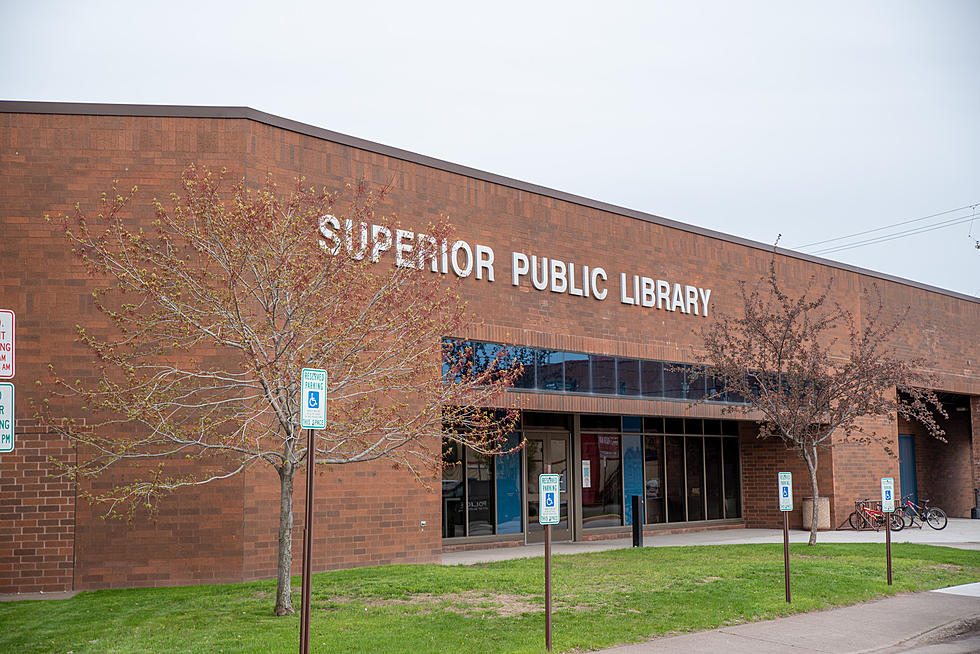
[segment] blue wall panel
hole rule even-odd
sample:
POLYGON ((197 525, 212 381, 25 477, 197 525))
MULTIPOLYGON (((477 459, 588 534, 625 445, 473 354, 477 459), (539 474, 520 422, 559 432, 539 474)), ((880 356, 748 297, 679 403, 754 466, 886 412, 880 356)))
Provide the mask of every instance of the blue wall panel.
MULTIPOLYGON (((522 520, 522 496, 521 451, 496 457, 496 471, 497 534, 512 534, 521 533, 523 529, 522 520)), ((508 447, 515 447, 519 442, 519 436, 513 433, 508 440, 508 447)))
POLYGON ((643 495, 643 463, 642 436, 637 434, 625 434, 622 436, 623 450, 624 496, 625 520, 626 525, 632 525, 632 495, 643 495))

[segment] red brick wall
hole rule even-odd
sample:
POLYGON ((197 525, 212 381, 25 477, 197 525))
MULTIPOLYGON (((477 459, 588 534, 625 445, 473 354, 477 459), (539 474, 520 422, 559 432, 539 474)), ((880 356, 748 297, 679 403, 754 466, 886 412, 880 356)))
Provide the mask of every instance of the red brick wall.
MULTIPOLYGON (((104 328, 89 299, 92 282, 71 260, 56 226, 43 223, 43 214, 68 210, 76 200, 89 209, 117 177, 123 190, 138 182, 141 189, 134 215, 148 220, 150 197, 165 198, 188 162, 229 167, 231 181, 243 176, 258 185, 270 171, 286 184, 295 174, 336 189, 361 177, 373 185, 392 184, 384 209, 396 212, 407 229, 420 229, 440 215, 448 215, 465 241, 491 246, 497 255, 494 283, 469 279, 461 287, 480 324, 461 335, 496 341, 605 354, 682 361, 696 359, 700 330, 710 319, 620 304, 617 292, 620 271, 712 288, 711 314, 739 309, 735 283, 765 274, 769 252, 374 153, 247 120, 0 114, 0 299, 18 316, 18 407, 41 397, 33 383, 46 380, 48 363, 70 378, 92 379, 90 357, 73 342, 76 322, 95 332, 104 328), (510 285, 511 250, 606 268, 610 296, 604 302, 510 285)), ((270 469, 257 469, 207 490, 181 492, 163 503, 157 522, 103 523, 93 508, 79 502, 75 536, 76 588, 258 578, 274 574, 279 479, 270 469)), ((406 474, 380 463, 325 470, 317 492, 316 569, 378 562, 435 560, 440 549, 438 494, 421 488, 406 474)), ((895 339, 901 353, 925 355, 943 390, 980 396, 979 304, 879 279, 885 301, 896 311, 912 304, 913 312, 895 339)), ((834 521, 845 518, 855 498, 876 494, 880 476, 897 476, 897 462, 877 447, 836 449, 820 458, 821 489, 834 498, 834 521)), ((773 525, 775 471, 793 470, 797 498, 809 495, 803 463, 775 441, 760 442, 743 434, 744 513, 752 524, 773 525)), ((718 407, 636 399, 520 394, 526 408, 566 412, 721 417, 718 407)), ((834 278, 834 298, 859 315, 868 310, 859 294, 870 278, 778 255, 776 268, 790 291, 801 290, 813 275, 819 283, 834 278)), ((296 478, 295 553, 301 552, 304 478, 296 478)), ((894 421, 873 423, 897 450, 894 421)), ((16 508, 31 498, 17 494, 10 505, 16 508)), ((980 480, 980 453, 973 459, 980 480)), ((70 414, 86 417, 76 406, 70 414)))
MULTIPOLYGON (((805 463, 796 450, 787 449, 781 440, 771 437, 759 439, 757 425, 745 422, 741 424, 740 445, 741 449, 743 513, 748 528, 782 528, 783 520, 778 504, 778 472, 792 472, 794 509, 790 514, 790 528, 802 528, 802 500, 812 496, 809 472, 805 463)), ((817 481, 821 497, 832 497, 835 453, 833 448, 821 448, 818 454, 817 481)))
POLYGON ((74 463, 75 451, 69 444, 31 420, 18 420, 15 429, 15 452, 0 455, 0 593, 65 591, 72 589, 75 535, 75 488, 69 481, 51 478, 57 467, 51 463, 52 459, 67 464, 74 463))

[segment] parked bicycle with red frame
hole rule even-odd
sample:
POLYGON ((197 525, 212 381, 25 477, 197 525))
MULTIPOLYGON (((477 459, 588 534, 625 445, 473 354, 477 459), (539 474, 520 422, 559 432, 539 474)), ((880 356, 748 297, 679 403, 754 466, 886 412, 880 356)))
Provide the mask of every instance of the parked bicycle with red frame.
MULTIPOLYGON (((849 515, 848 520, 851 527, 856 530, 871 529, 877 531, 885 526, 885 514, 881 509, 881 501, 873 501, 868 498, 855 502, 855 511, 849 515)), ((905 527, 903 517, 892 511, 889 515, 889 523, 892 531, 899 531, 905 527)))
POLYGON ((938 507, 928 507, 929 501, 925 499, 921 500, 921 504, 917 504, 911 500, 911 494, 903 497, 899 507, 895 510, 902 518, 905 526, 913 527, 918 520, 918 526, 921 530, 923 524, 927 524, 932 528, 938 530, 944 529, 948 525, 948 520, 944 511, 938 507))

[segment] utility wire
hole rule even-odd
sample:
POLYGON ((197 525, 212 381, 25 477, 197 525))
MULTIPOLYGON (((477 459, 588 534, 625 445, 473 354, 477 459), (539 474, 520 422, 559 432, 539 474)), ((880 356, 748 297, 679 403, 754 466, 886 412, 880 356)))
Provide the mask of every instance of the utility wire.
POLYGON ((847 250, 858 247, 880 243, 896 239, 919 234, 968 222, 974 219, 972 216, 954 218, 931 225, 906 230, 893 234, 875 237, 854 243, 831 247, 815 251, 810 254, 816 255, 825 254, 847 250))
POLYGON ((822 244, 829 243, 867 234, 920 221, 925 220, 976 207, 978 205, 974 204, 964 206, 930 215, 903 221, 881 227, 850 234, 845 236, 814 242, 796 247, 793 249, 803 249, 822 244))

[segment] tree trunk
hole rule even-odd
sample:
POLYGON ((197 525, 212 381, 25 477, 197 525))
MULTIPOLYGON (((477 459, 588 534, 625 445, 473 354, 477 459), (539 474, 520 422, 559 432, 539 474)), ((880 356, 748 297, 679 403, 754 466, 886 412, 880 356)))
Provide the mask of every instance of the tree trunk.
POLYGON ((280 507, 280 518, 278 540, 278 555, 277 584, 275 612, 276 616, 290 615, 295 613, 292 602, 291 575, 292 552, 293 510, 293 483, 295 471, 295 465, 286 463, 277 469, 280 477, 281 486, 280 507))
POLYGON ((815 446, 804 456, 810 476, 812 498, 810 535, 808 545, 812 546, 816 544, 817 540, 818 522, 818 501, 819 495, 817 477, 817 451, 815 446))

